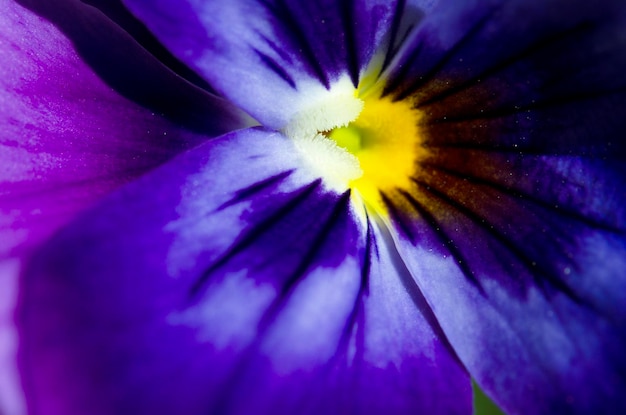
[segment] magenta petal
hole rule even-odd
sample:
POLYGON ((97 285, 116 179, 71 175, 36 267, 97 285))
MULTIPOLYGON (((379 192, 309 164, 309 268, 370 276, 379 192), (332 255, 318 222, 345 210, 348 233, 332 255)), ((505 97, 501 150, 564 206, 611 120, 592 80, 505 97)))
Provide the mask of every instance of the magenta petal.
MULTIPOLYGON (((109 191, 137 177, 181 151, 208 138, 182 129, 152 112, 158 108, 166 113, 168 109, 158 105, 151 110, 130 102, 102 81, 78 54, 69 39, 50 23, 12 1, 0 0, 0 7, 0 166, 0 414, 21 414, 20 386, 15 376, 15 358, 16 336, 13 325, 13 307, 16 301, 21 258, 81 210, 109 191)), ((95 10, 78 2, 57 1, 46 5, 54 18, 71 21, 74 39, 78 48, 100 58, 112 70, 114 85, 122 88, 121 93, 141 101, 155 96, 142 95, 141 82, 134 82, 135 64, 139 63, 143 82, 155 81, 152 90, 179 88, 179 94, 162 94, 164 102, 173 97, 184 107, 192 101, 202 113, 203 123, 193 123, 193 117, 178 117, 170 111, 168 118, 192 121, 189 127, 202 132, 216 134, 243 125, 229 106, 223 106, 196 88, 182 81, 139 47, 131 38, 95 10), (89 42, 98 36, 101 42, 89 42), (211 116, 221 120, 211 122, 211 116)))
POLYGON ((471 409, 469 378, 439 334, 413 282, 397 269, 376 226, 355 215, 349 193, 339 194, 326 190, 318 178, 305 169, 291 142, 278 134, 257 129, 242 131, 211 141, 177 158, 119 191, 56 235, 33 258, 23 278, 19 318, 21 340, 20 365, 29 406, 36 414, 222 414, 415 413, 466 413, 471 409))
POLYGON ((19 267, 18 260, 12 261, 0 261, 0 413, 4 415, 20 415, 25 414, 24 402, 15 359, 18 343, 18 338, 13 319, 13 313, 17 297, 18 287, 18 280, 16 276, 19 267))
MULTIPOLYGON (((112 189, 135 178, 181 151, 207 138, 184 130, 150 111, 125 99, 100 80, 78 56, 69 40, 52 25, 11 1, 3 0, 0 21, 0 55, 4 63, 0 68, 0 221, 0 256, 20 254, 16 251, 39 242, 78 211, 112 189)), ((117 33, 115 26, 97 13, 91 13, 90 18, 99 24, 102 36, 117 33)), ((90 20, 81 14, 75 16, 77 26, 83 17, 86 25, 90 20)), ((215 107, 216 113, 204 115, 218 118, 223 114, 215 107)), ((213 132, 223 132, 220 127, 213 132)))

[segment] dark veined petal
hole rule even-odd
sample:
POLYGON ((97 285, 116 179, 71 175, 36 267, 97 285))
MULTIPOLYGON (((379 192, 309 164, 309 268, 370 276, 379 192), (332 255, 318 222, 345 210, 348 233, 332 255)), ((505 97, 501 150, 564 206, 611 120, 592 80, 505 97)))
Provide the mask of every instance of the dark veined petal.
POLYGON ((156 414, 399 413, 467 413, 472 405, 469 377, 449 349, 410 276, 397 269, 376 225, 357 215, 348 194, 326 191, 320 180, 302 168, 289 139, 263 130, 244 130, 204 144, 122 189, 58 234, 34 256, 22 280, 18 321, 21 338, 20 367, 30 411, 37 414, 156 414))
POLYGON ((254 1, 176 1, 124 0, 130 10, 136 14, 176 56, 207 79, 213 87, 246 110, 266 127, 279 128, 342 77, 348 77, 356 87, 361 75, 380 46, 392 39, 391 44, 397 46, 411 28, 433 4, 433 0, 391 1, 373 0, 323 1, 260 0, 254 1))
POLYGON ((423 115, 423 145, 430 154, 418 167, 410 187, 385 194, 402 255, 459 357, 484 389, 509 413, 623 413, 626 409, 626 272, 626 80, 626 9, 621 1, 490 1, 442 2, 423 22, 391 70, 386 93, 397 99, 410 100, 423 115))

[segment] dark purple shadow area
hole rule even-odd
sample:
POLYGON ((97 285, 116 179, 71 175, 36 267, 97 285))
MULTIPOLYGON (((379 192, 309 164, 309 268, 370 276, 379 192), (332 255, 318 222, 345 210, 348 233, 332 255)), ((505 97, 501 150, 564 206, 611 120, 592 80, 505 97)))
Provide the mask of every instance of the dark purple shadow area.
POLYGON ((199 87, 210 92, 216 93, 207 82, 178 59, 163 45, 159 41, 148 29, 143 23, 130 13, 126 7, 119 1, 115 0, 85 0, 82 2, 97 8, 126 31, 141 45, 161 62, 182 77, 199 87))
POLYGON ((125 97, 195 132, 215 136, 237 128, 247 126, 250 122, 242 112, 227 102, 205 91, 206 84, 198 81, 198 77, 176 60, 148 33, 146 29, 116 2, 92 1, 103 8, 102 12, 82 2, 67 0, 52 3, 38 0, 15 0, 20 4, 54 24, 72 41, 81 57, 105 82, 125 97), (121 26, 108 19, 106 14, 121 26))

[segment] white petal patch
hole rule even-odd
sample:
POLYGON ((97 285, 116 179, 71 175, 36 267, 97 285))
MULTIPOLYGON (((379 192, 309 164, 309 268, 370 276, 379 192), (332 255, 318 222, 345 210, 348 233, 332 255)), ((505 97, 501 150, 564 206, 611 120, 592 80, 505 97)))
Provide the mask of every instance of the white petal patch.
POLYGON ((294 142, 297 150, 301 152, 306 163, 314 172, 323 178, 325 186, 331 190, 341 193, 347 190, 351 181, 360 177, 363 173, 361 169, 357 158, 344 149, 336 145, 335 142, 320 134, 316 134, 315 136, 304 138, 295 139, 294 142))
POLYGON ((320 133, 327 132, 339 127, 344 127, 357 118, 363 109, 364 103, 357 95, 356 90, 348 76, 343 76, 331 88, 320 93, 308 95, 308 104, 303 110, 298 112, 282 130, 285 135, 293 140, 298 150, 312 169, 323 178, 326 186, 331 189, 340 192, 347 190, 351 181, 360 177, 363 173, 359 165, 358 159, 343 148, 339 147, 334 141, 320 133))
POLYGON ((290 138, 300 138, 324 131, 329 131, 338 127, 346 126, 352 121, 356 119, 363 109, 364 103, 361 99, 356 96, 356 89, 352 84, 348 77, 344 76, 337 81, 329 90, 323 90, 323 92, 311 93, 307 94, 307 104, 302 110, 295 114, 289 122, 281 131, 290 138))

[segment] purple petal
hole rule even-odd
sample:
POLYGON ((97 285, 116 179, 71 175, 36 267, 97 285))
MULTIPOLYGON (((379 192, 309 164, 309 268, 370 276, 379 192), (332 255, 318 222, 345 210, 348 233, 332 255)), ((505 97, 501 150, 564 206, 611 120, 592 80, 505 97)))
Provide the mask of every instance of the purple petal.
MULTIPOLYGON (((32 246, 43 239, 79 210, 110 190, 140 175, 181 151, 202 141, 205 137, 182 129, 150 111, 123 98, 101 81, 79 57, 70 42, 52 25, 12 2, 3 0, 0 37, 0 55, 5 63, 0 69, 0 184, 0 255, 21 255, 15 250, 32 246)), ((94 44, 91 53, 120 51, 120 59, 133 48, 136 54, 140 48, 98 12, 83 6, 71 16, 77 34, 89 24, 98 26, 98 35, 104 38, 117 36, 118 40, 107 46, 94 44), (122 41, 129 43, 132 47, 118 48, 122 41)), ((213 106, 213 113, 204 113, 204 118, 228 118, 230 109, 213 106)), ((228 127, 243 126, 231 117, 229 122, 216 122, 212 133, 221 133, 228 127)), ((162 77, 163 83, 153 84, 152 89, 172 84, 162 77)), ((59 15, 64 11, 59 2, 56 7, 59 15)), ((119 68, 127 68, 121 62, 119 68)))
POLYGON ((605 0, 593 4, 583 1, 468 1, 462 8, 442 1, 424 20, 396 62, 387 84, 387 93, 398 99, 411 99, 426 116, 426 146, 439 150, 474 148, 491 152, 566 155, 624 157, 626 149, 621 133, 626 82, 621 75, 626 64, 624 49, 624 10, 621 0, 605 0))
POLYGON ((42 414, 69 414, 330 413, 458 413, 470 411, 471 393, 468 377, 442 338, 411 278, 397 270, 376 225, 357 217, 348 192, 342 195, 326 190, 318 179, 305 170, 289 139, 263 130, 246 130, 206 143, 126 187, 59 233, 33 258, 23 280, 19 319, 21 342, 20 364, 30 410, 42 414))
POLYGON ((70 40, 81 59, 91 67, 95 73, 120 94, 189 129, 211 136, 217 136, 234 129, 250 126, 250 119, 233 105, 190 84, 164 66, 164 62, 176 70, 180 74, 194 81, 198 78, 189 73, 189 69, 176 62, 152 39, 146 39, 146 35, 137 28, 138 22, 128 22, 129 17, 115 7, 115 1, 89 0, 101 8, 124 27, 119 27, 98 9, 80 2, 69 0, 62 0, 51 3, 44 0, 19 0, 18 2, 53 24, 70 40), (136 42, 140 41, 157 55, 151 55, 136 42), (138 41, 130 36, 127 30, 138 37, 138 41), (155 58, 164 58, 163 63, 155 58))
POLYGON ((424 145, 432 155, 418 167, 412 188, 386 194, 402 254, 455 350, 473 377, 506 411, 513 413, 619 413, 626 411, 626 359, 623 352, 626 348, 626 149, 623 135, 626 130, 626 85, 622 73, 626 72, 626 12, 622 2, 546 1, 467 1, 463 7, 444 1, 426 17, 405 51, 401 51, 386 88, 396 99, 411 99, 424 115, 424 145))
MULTIPOLYGON (((165 48, 147 28, 144 24, 131 14, 129 10, 124 6, 121 0, 86 0, 83 2, 97 8, 109 18, 132 36, 134 40, 153 55, 162 63, 182 77, 205 90, 211 91, 211 87, 197 74, 183 63, 172 55, 170 51, 165 48)), ((54 12, 55 8, 50 8, 49 3, 39 0, 21 0, 23 4, 27 1, 37 10, 49 15, 54 12)), ((72 23, 68 21, 64 24, 68 26, 72 23)))
POLYGON ((229 129, 245 125, 236 111, 185 82, 165 68, 99 12, 79 2, 24 2, 46 16, 63 30, 63 34, 51 24, 12 1, 2 0, 0 6, 0 119, 0 226, 0 412, 9 415, 22 414, 18 382, 14 376, 16 337, 13 325, 13 309, 17 295, 16 289, 21 257, 86 206, 109 191, 131 180, 183 150, 204 140, 205 136, 180 129, 153 112, 157 111, 204 134, 221 134, 229 129), (117 92, 145 104, 150 101, 151 111, 123 98, 117 92), (108 86, 98 78, 94 70, 107 81, 108 86), (91 69, 83 62, 83 58, 95 67, 91 69), (109 85, 119 88, 116 93, 109 85))
POLYGON ((13 314, 17 299, 18 283, 17 275, 19 264, 17 260, 9 261, 2 260, 0 264, 0 413, 4 415, 25 415, 25 405, 17 371, 16 357, 18 344, 17 333, 13 319, 13 314))
POLYGON ((178 1, 124 0, 128 6, 177 57, 201 74, 220 92, 246 110, 266 127, 279 128, 296 113, 304 108, 314 95, 328 88, 343 75, 349 77, 355 86, 376 51, 393 37, 396 41, 405 35, 409 26, 420 18, 433 1, 425 0, 404 1, 360 0, 348 2, 271 0, 245 1, 178 1), (394 17, 404 15, 410 17, 411 22, 394 17))

